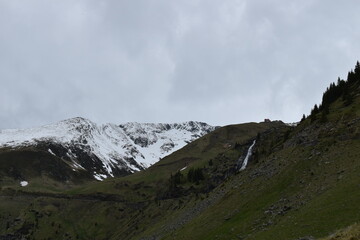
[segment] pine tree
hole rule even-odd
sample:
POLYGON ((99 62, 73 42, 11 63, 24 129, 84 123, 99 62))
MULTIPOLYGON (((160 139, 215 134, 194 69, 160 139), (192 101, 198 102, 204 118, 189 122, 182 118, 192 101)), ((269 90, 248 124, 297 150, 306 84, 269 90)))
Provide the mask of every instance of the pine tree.
POLYGON ((188 173, 187 178, 189 182, 195 182, 196 184, 200 183, 198 182, 204 179, 204 176, 201 168, 197 168, 195 169, 191 168, 188 173))
POLYGON ((300 122, 302 122, 306 120, 306 117, 304 113, 303 115, 300 122))
POLYGON ((311 122, 312 122, 316 120, 316 116, 319 112, 319 108, 318 108, 317 104, 315 104, 313 110, 312 108, 310 116, 311 122))
POLYGON ((315 115, 319 113, 319 109, 316 103, 314 106, 314 107, 311 112, 311 115, 315 115))
POLYGON ((356 83, 360 83, 360 65, 359 61, 357 61, 354 71, 354 80, 356 83))
POLYGON ((356 76, 354 72, 353 71, 352 69, 348 74, 347 78, 347 82, 350 84, 353 84, 356 80, 356 76))
POLYGON ((354 71, 354 72, 356 75, 360 75, 360 65, 359 61, 357 61, 354 71))

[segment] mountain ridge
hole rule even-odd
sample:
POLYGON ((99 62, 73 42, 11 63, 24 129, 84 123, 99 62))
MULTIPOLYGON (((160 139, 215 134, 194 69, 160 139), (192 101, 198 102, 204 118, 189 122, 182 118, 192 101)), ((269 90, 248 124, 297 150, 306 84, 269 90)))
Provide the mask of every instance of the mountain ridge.
POLYGON ((87 119, 79 117, 64 120, 57 123, 45 125, 40 127, 25 129, 12 129, 0 131, 0 148, 18 149, 31 146, 35 146, 50 154, 66 160, 72 163, 73 170, 84 169, 91 172, 97 180, 102 180, 109 177, 124 175, 145 169, 153 164, 163 157, 179 149, 188 143, 216 129, 216 128, 205 123, 192 121, 181 123, 165 124, 167 123, 144 123, 130 122, 122 124, 97 124, 87 119))

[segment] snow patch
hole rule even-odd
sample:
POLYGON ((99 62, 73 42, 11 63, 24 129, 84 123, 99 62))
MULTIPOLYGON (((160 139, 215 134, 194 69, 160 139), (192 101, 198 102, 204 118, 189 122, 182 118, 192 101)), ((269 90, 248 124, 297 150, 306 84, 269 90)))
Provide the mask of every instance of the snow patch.
POLYGON ((300 123, 298 122, 294 122, 292 123, 286 123, 286 125, 291 127, 295 127, 300 123))
POLYGON ((56 156, 49 147, 48 151, 49 153, 55 156, 56 156))
POLYGON ((21 187, 24 187, 28 185, 28 182, 26 181, 21 181, 20 183, 21 187))
POLYGON ((95 179, 101 181, 102 181, 107 178, 107 175, 103 174, 99 174, 95 173, 94 176, 95 179))
POLYGON ((186 165, 185 167, 184 167, 181 169, 179 170, 181 171, 185 170, 187 167, 186 165))
POLYGON ((87 170, 79 164, 77 162, 73 161, 72 163, 73 167, 73 171, 76 171, 80 169, 85 170, 87 170))

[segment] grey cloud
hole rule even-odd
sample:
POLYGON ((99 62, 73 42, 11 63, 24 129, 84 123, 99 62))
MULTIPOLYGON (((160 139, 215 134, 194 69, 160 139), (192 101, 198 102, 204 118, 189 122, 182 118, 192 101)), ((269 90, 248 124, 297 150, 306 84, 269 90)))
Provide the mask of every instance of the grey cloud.
POLYGON ((75 116, 84 116, 98 122, 123 122, 128 121, 151 122, 172 122, 190 120, 199 120, 219 125, 249 121, 259 121, 266 117, 288 121, 297 121, 303 113, 308 113, 313 104, 320 101, 322 92, 331 81, 335 81, 338 76, 344 77, 360 56, 360 34, 355 27, 360 24, 359 7, 355 0, 342 3, 314 0, 300 1, 270 0, 231 0, 227 1, 203 0, 168 1, 164 0, 114 1, 55 1, 33 0, 25 2, 18 0, 0 0, 0 101, 0 128, 26 127, 44 124, 75 116))

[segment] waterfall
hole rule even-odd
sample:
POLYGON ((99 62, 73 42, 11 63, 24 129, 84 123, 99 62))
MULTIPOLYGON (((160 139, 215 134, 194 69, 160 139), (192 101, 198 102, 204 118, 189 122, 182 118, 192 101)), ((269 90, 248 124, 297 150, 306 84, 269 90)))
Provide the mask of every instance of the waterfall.
POLYGON ((256 142, 256 140, 254 140, 252 144, 249 148, 246 156, 239 171, 245 170, 246 167, 248 163, 248 161, 252 154, 252 150, 256 142))

